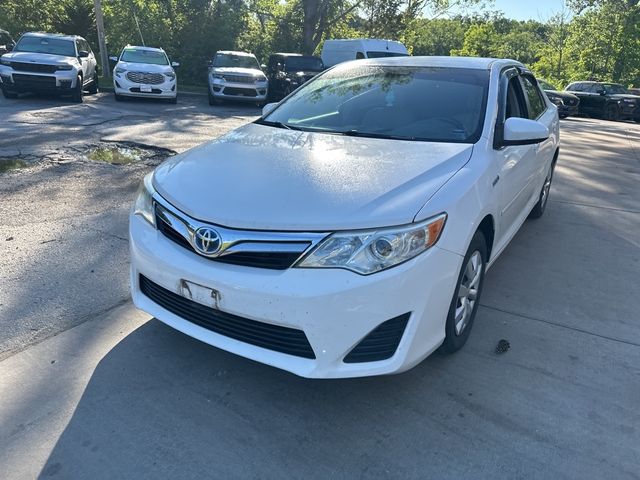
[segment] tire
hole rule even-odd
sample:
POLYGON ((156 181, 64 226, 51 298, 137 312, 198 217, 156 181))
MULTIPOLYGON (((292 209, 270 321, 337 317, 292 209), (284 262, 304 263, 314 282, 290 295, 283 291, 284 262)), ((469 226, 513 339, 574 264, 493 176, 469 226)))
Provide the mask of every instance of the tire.
POLYGON ((619 110, 618 106, 614 104, 610 104, 606 106, 605 107, 604 113, 604 117, 606 120, 613 121, 618 121, 620 117, 619 110))
POLYGON ((125 97, 116 93, 114 93, 114 97, 116 101, 121 102, 125 100, 125 97))
POLYGON ((2 88, 2 93, 5 99, 15 99, 19 96, 18 95, 16 92, 12 92, 4 88, 2 88))
POLYGON ((177 104, 177 94, 175 97, 168 99, 168 103, 173 104, 177 104))
POLYGON ((559 115, 559 118, 561 119, 565 119, 569 116, 567 115, 559 115))
POLYGON ((539 200, 534 206, 530 213, 528 218, 532 219, 536 219, 540 218, 544 214, 548 200, 555 167, 555 160, 554 160, 547 175, 539 196, 539 200))
POLYGON ((446 337, 439 350, 447 354, 451 354, 461 349, 467 341, 470 334, 480 301, 486 268, 487 254, 487 247, 485 238, 481 231, 477 231, 472 239, 462 264, 447 317, 445 328, 446 337), (460 296, 463 287, 470 293, 466 296, 460 296), (469 299, 473 293, 474 299, 469 299))
POLYGON ((83 81, 81 76, 77 77, 76 85, 75 89, 72 95, 72 101, 75 103, 82 103, 83 101, 83 81))
POLYGON ((216 101, 214 97, 209 90, 208 95, 208 102, 210 106, 214 106, 216 103, 216 101))
POLYGON ((88 92, 91 94, 97 94, 99 90, 99 86, 98 75, 99 74, 95 73, 91 84, 89 88, 88 87, 88 92))

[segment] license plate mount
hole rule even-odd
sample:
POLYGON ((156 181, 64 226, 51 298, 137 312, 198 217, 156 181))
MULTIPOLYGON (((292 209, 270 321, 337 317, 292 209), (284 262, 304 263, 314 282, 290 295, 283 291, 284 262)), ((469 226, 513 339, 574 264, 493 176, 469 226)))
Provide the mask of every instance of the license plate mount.
POLYGON ((141 85, 140 90, 141 92, 146 93, 151 93, 152 91, 152 87, 149 85, 141 85))
POLYGON ((220 294, 217 290, 194 283, 184 279, 180 279, 180 294, 184 297, 198 303, 219 310, 220 294))

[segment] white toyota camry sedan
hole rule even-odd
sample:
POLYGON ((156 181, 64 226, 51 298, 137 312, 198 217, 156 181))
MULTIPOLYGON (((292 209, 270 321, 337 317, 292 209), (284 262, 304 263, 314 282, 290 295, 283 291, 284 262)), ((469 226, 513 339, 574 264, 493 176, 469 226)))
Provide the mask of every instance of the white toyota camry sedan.
POLYGON ((548 101, 533 75, 522 64, 509 60, 443 57, 403 57, 350 62, 336 66, 300 88, 278 104, 267 104, 260 119, 165 162, 143 180, 130 220, 132 298, 137 306, 170 326, 211 345, 306 377, 333 378, 397 373, 411 368, 437 349, 453 353, 467 342, 479 304, 485 273, 528 217, 537 218, 544 213, 559 149, 559 123, 556 107, 548 101))

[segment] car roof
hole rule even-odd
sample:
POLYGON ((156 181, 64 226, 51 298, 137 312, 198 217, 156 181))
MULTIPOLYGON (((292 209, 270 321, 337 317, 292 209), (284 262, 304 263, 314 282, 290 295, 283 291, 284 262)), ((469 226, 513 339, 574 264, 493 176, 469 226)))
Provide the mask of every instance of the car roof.
POLYGON ((49 38, 53 37, 61 39, 73 40, 80 39, 84 39, 83 37, 76 35, 68 35, 56 33, 36 32, 26 32, 21 36, 29 36, 45 38, 49 38))
POLYGON ((249 52, 237 51, 220 50, 215 53, 218 54, 235 55, 240 56, 255 57, 255 55, 249 52))
POLYGON ((355 60, 359 62, 371 65, 388 66, 408 66, 431 67, 439 67, 462 68, 484 70, 489 70, 496 67, 500 68, 510 66, 515 66, 525 69, 523 64, 514 60, 506 59, 471 57, 441 56, 404 56, 402 57, 387 57, 371 59, 355 60))
POLYGON ((306 55, 298 53, 274 53, 276 54, 272 54, 272 56, 277 56, 296 57, 315 58, 320 58, 319 56, 311 55, 306 55))
POLYGON ((150 51, 159 52, 163 52, 164 54, 164 50, 161 48, 142 46, 132 45, 127 45, 122 49, 132 49, 150 51))

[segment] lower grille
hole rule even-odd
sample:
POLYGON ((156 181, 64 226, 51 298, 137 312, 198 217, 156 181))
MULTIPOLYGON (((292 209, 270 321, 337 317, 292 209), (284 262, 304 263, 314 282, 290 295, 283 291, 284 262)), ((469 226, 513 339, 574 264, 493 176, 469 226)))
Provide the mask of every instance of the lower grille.
POLYGON ((236 340, 267 349, 303 358, 316 359, 315 355, 304 332, 296 329, 255 321, 227 313, 199 304, 166 289, 156 284, 141 274, 139 278, 141 292, 151 300, 172 313, 188 321, 214 332, 236 340))
MULTIPOLYGON (((216 262, 230 264, 259 268, 278 270, 286 270, 292 266, 302 254, 300 251, 263 252, 255 251, 231 253, 220 257, 211 258, 209 257, 202 257, 216 262)), ((157 229, 166 237, 184 248, 196 253, 188 240, 170 226, 158 215, 156 215, 156 221, 157 229)))
POLYGON ((361 363, 385 360, 392 357, 395 353, 400 342, 410 316, 410 312, 406 314, 396 317, 381 324, 371 332, 357 345, 351 351, 343 360, 346 363, 361 363))
POLYGON ((126 76, 128 80, 134 83, 145 84, 156 85, 164 83, 164 75, 157 73, 132 72, 128 72, 126 76))
POLYGON ((56 78, 52 77, 35 75, 17 74, 13 74, 13 80, 15 85, 19 87, 49 88, 54 89, 56 88, 56 78))
POLYGON ((225 87, 223 93, 226 95, 240 96, 251 97, 256 97, 257 93, 255 89, 248 89, 233 87, 225 87))

